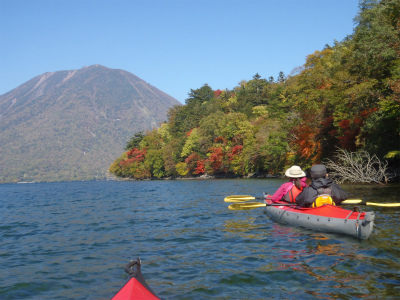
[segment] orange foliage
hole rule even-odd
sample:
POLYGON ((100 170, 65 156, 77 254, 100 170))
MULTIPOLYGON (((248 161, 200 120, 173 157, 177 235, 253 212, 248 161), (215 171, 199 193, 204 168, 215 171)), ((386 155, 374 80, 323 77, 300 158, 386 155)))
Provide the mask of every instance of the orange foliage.
POLYGON ((128 163, 137 162, 142 162, 145 158, 145 154, 146 156, 147 149, 145 149, 142 151, 136 148, 133 148, 127 152, 127 157, 129 158, 125 161, 128 163))
POLYGON ((346 119, 345 119, 341 121, 340 121, 338 125, 343 129, 345 129, 345 130, 349 128, 350 121, 346 119))
POLYGON ((134 163, 139 163, 143 161, 144 161, 147 150, 145 149, 142 151, 136 148, 130 149, 132 150, 127 151, 127 159, 119 162, 119 165, 122 167, 130 165, 134 163))
POLYGON ((344 149, 353 151, 356 150, 355 140, 360 131, 360 120, 359 118, 355 118, 355 119, 352 123, 351 121, 346 119, 339 122, 339 127, 343 129, 341 136, 338 137, 339 141, 339 145, 344 149))
POLYGON ((212 152, 207 160, 212 169, 214 173, 223 172, 227 172, 229 167, 224 164, 224 162, 225 154, 221 147, 214 147, 208 150, 212 152))
POLYGON ((191 134, 194 128, 193 128, 188 132, 187 131, 186 136, 188 136, 188 138, 191 134))
POLYGON ((305 123, 301 123, 295 130, 298 136, 296 143, 298 147, 297 154, 301 157, 307 159, 311 159, 315 161, 319 161, 320 157, 321 157, 322 151, 320 143, 316 137, 318 132, 316 128, 311 128, 309 124, 305 123))
POLYGON ((197 163, 201 158, 198 153, 192 152, 185 160, 186 165, 187 163, 187 168, 190 174, 197 174, 199 173, 196 173, 197 163))
POLYGON ((329 82, 329 80, 325 82, 324 80, 321 85, 322 86, 318 86, 317 89, 321 90, 328 89, 332 87, 332 83, 329 82))
POLYGON ((194 173, 199 174, 203 174, 205 171, 205 160, 198 160, 197 163, 197 167, 195 168, 196 172, 194 173))
POLYGON ((233 147, 231 153, 228 154, 229 160, 233 160, 235 157, 236 156, 242 153, 243 146, 241 145, 237 145, 233 147))
POLYGON ((354 117, 354 119, 352 120, 345 119, 340 121, 338 125, 341 129, 341 134, 338 136, 339 144, 342 148, 347 150, 354 151, 358 149, 356 143, 357 137, 360 133, 361 129, 364 125, 365 121, 371 114, 377 110, 375 107, 371 109, 365 110, 359 113, 359 115, 354 117))
POLYGON ((222 92, 222 91, 218 89, 219 90, 215 90, 214 92, 214 96, 215 98, 219 98, 222 92))
POLYGON ((223 137, 220 136, 218 137, 213 141, 216 143, 221 143, 225 145, 227 145, 228 141, 228 140, 223 137))

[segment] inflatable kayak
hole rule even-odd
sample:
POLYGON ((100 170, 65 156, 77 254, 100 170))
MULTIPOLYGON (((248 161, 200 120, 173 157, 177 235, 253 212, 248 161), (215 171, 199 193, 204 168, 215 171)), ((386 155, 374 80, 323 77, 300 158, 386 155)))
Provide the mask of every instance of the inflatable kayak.
POLYGON ((267 215, 272 219, 279 222, 295 226, 300 226, 308 229, 326 232, 348 235, 361 239, 368 239, 373 231, 375 217, 374 212, 362 212, 357 206, 352 210, 345 209, 340 207, 327 204, 316 208, 304 208, 293 206, 288 206, 287 202, 275 202, 268 199, 264 200, 266 205, 265 207, 267 215), (273 204, 273 206, 268 206, 269 204, 273 204), (279 203, 283 204, 279 207, 279 203))
POLYGON ((138 300, 155 300, 159 299, 147 284, 144 278, 141 273, 140 267, 141 263, 140 259, 133 261, 125 266, 125 271, 130 274, 130 279, 121 289, 111 300, 129 300, 133 299, 138 300))

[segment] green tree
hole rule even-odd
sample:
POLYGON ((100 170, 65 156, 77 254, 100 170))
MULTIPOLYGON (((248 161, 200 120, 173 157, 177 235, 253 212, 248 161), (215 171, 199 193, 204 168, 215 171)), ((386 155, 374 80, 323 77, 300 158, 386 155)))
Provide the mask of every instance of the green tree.
POLYGON ((285 76, 283 72, 281 70, 278 75, 278 77, 277 81, 280 83, 286 82, 285 81, 285 76))
POLYGON ((144 132, 142 131, 139 132, 134 134, 134 136, 130 139, 125 148, 125 150, 129 150, 135 148, 139 148, 139 145, 141 141, 142 141, 145 136, 144 132))
POLYGON ((350 71, 361 78, 370 78, 382 80, 391 76, 391 67, 393 62, 399 59, 399 25, 398 17, 400 4, 398 0, 377 1, 365 0, 360 3, 360 12, 355 19, 357 25, 351 41, 353 46, 353 50, 350 57, 350 71))
POLYGON ((206 84, 205 84, 200 88, 195 90, 191 89, 189 96, 185 101, 186 104, 190 106, 190 105, 201 104, 205 102, 207 102, 214 98, 214 91, 206 84))
POLYGON ((179 107, 175 107, 170 110, 168 114, 171 125, 171 133, 177 135, 183 135, 190 131, 193 128, 198 127, 200 122, 202 118, 211 113, 217 110, 222 110, 221 104, 217 101, 211 101, 214 100, 214 91, 206 84, 199 89, 193 90, 189 93, 189 97, 186 101, 186 105, 179 107))
POLYGON ((240 85, 237 89, 237 93, 236 97, 237 103, 236 105, 239 111, 246 114, 246 115, 251 116, 252 112, 252 107, 260 105, 267 104, 267 99, 265 93, 266 88, 269 83, 266 79, 261 79, 261 77, 258 73, 254 75, 252 80, 248 81, 242 81, 240 85))
POLYGON ((184 146, 182 150, 181 157, 184 158, 194 151, 198 152, 199 139, 200 137, 198 133, 198 129, 197 128, 193 128, 188 134, 188 138, 187 138, 184 146))
POLYGON ((162 150, 151 149, 146 153, 146 157, 144 161, 144 165, 145 167, 153 177, 161 178, 165 176, 164 162, 163 159, 162 150))
POLYGON ((157 129, 153 129, 155 130, 149 131, 148 130, 146 135, 139 144, 140 149, 154 150, 158 150, 161 149, 162 145, 162 139, 157 129))

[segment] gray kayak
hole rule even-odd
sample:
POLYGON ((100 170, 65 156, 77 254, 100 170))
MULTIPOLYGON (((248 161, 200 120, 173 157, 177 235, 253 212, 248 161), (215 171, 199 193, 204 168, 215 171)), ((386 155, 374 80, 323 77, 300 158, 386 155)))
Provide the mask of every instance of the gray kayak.
POLYGON ((315 208, 303 208, 291 206, 277 206, 277 203, 273 203, 274 206, 267 206, 272 203, 270 200, 265 200, 266 205, 266 212, 270 218, 278 222, 295 226, 300 226, 309 229, 324 232, 348 235, 361 239, 368 239, 373 231, 375 216, 374 212, 362 212, 355 208, 352 210, 342 208, 339 206, 325 205, 315 208))

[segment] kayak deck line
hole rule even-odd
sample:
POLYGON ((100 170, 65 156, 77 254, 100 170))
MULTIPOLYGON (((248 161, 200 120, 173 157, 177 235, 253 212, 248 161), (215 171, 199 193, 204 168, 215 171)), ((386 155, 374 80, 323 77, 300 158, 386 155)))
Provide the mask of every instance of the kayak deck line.
MULTIPOLYGON (((282 205, 284 206, 274 206, 282 209, 292 211, 303 214, 308 214, 328 217, 345 218, 347 217, 350 219, 355 219, 359 218, 359 213, 354 211, 353 212, 349 217, 348 216, 350 210, 341 208, 342 207, 336 206, 326 206, 326 205, 315 208, 305 208, 293 206, 286 206, 282 205)), ((365 216, 366 212, 361 212, 361 216, 365 216)), ((266 202, 265 202, 267 204, 271 204, 266 202)))

